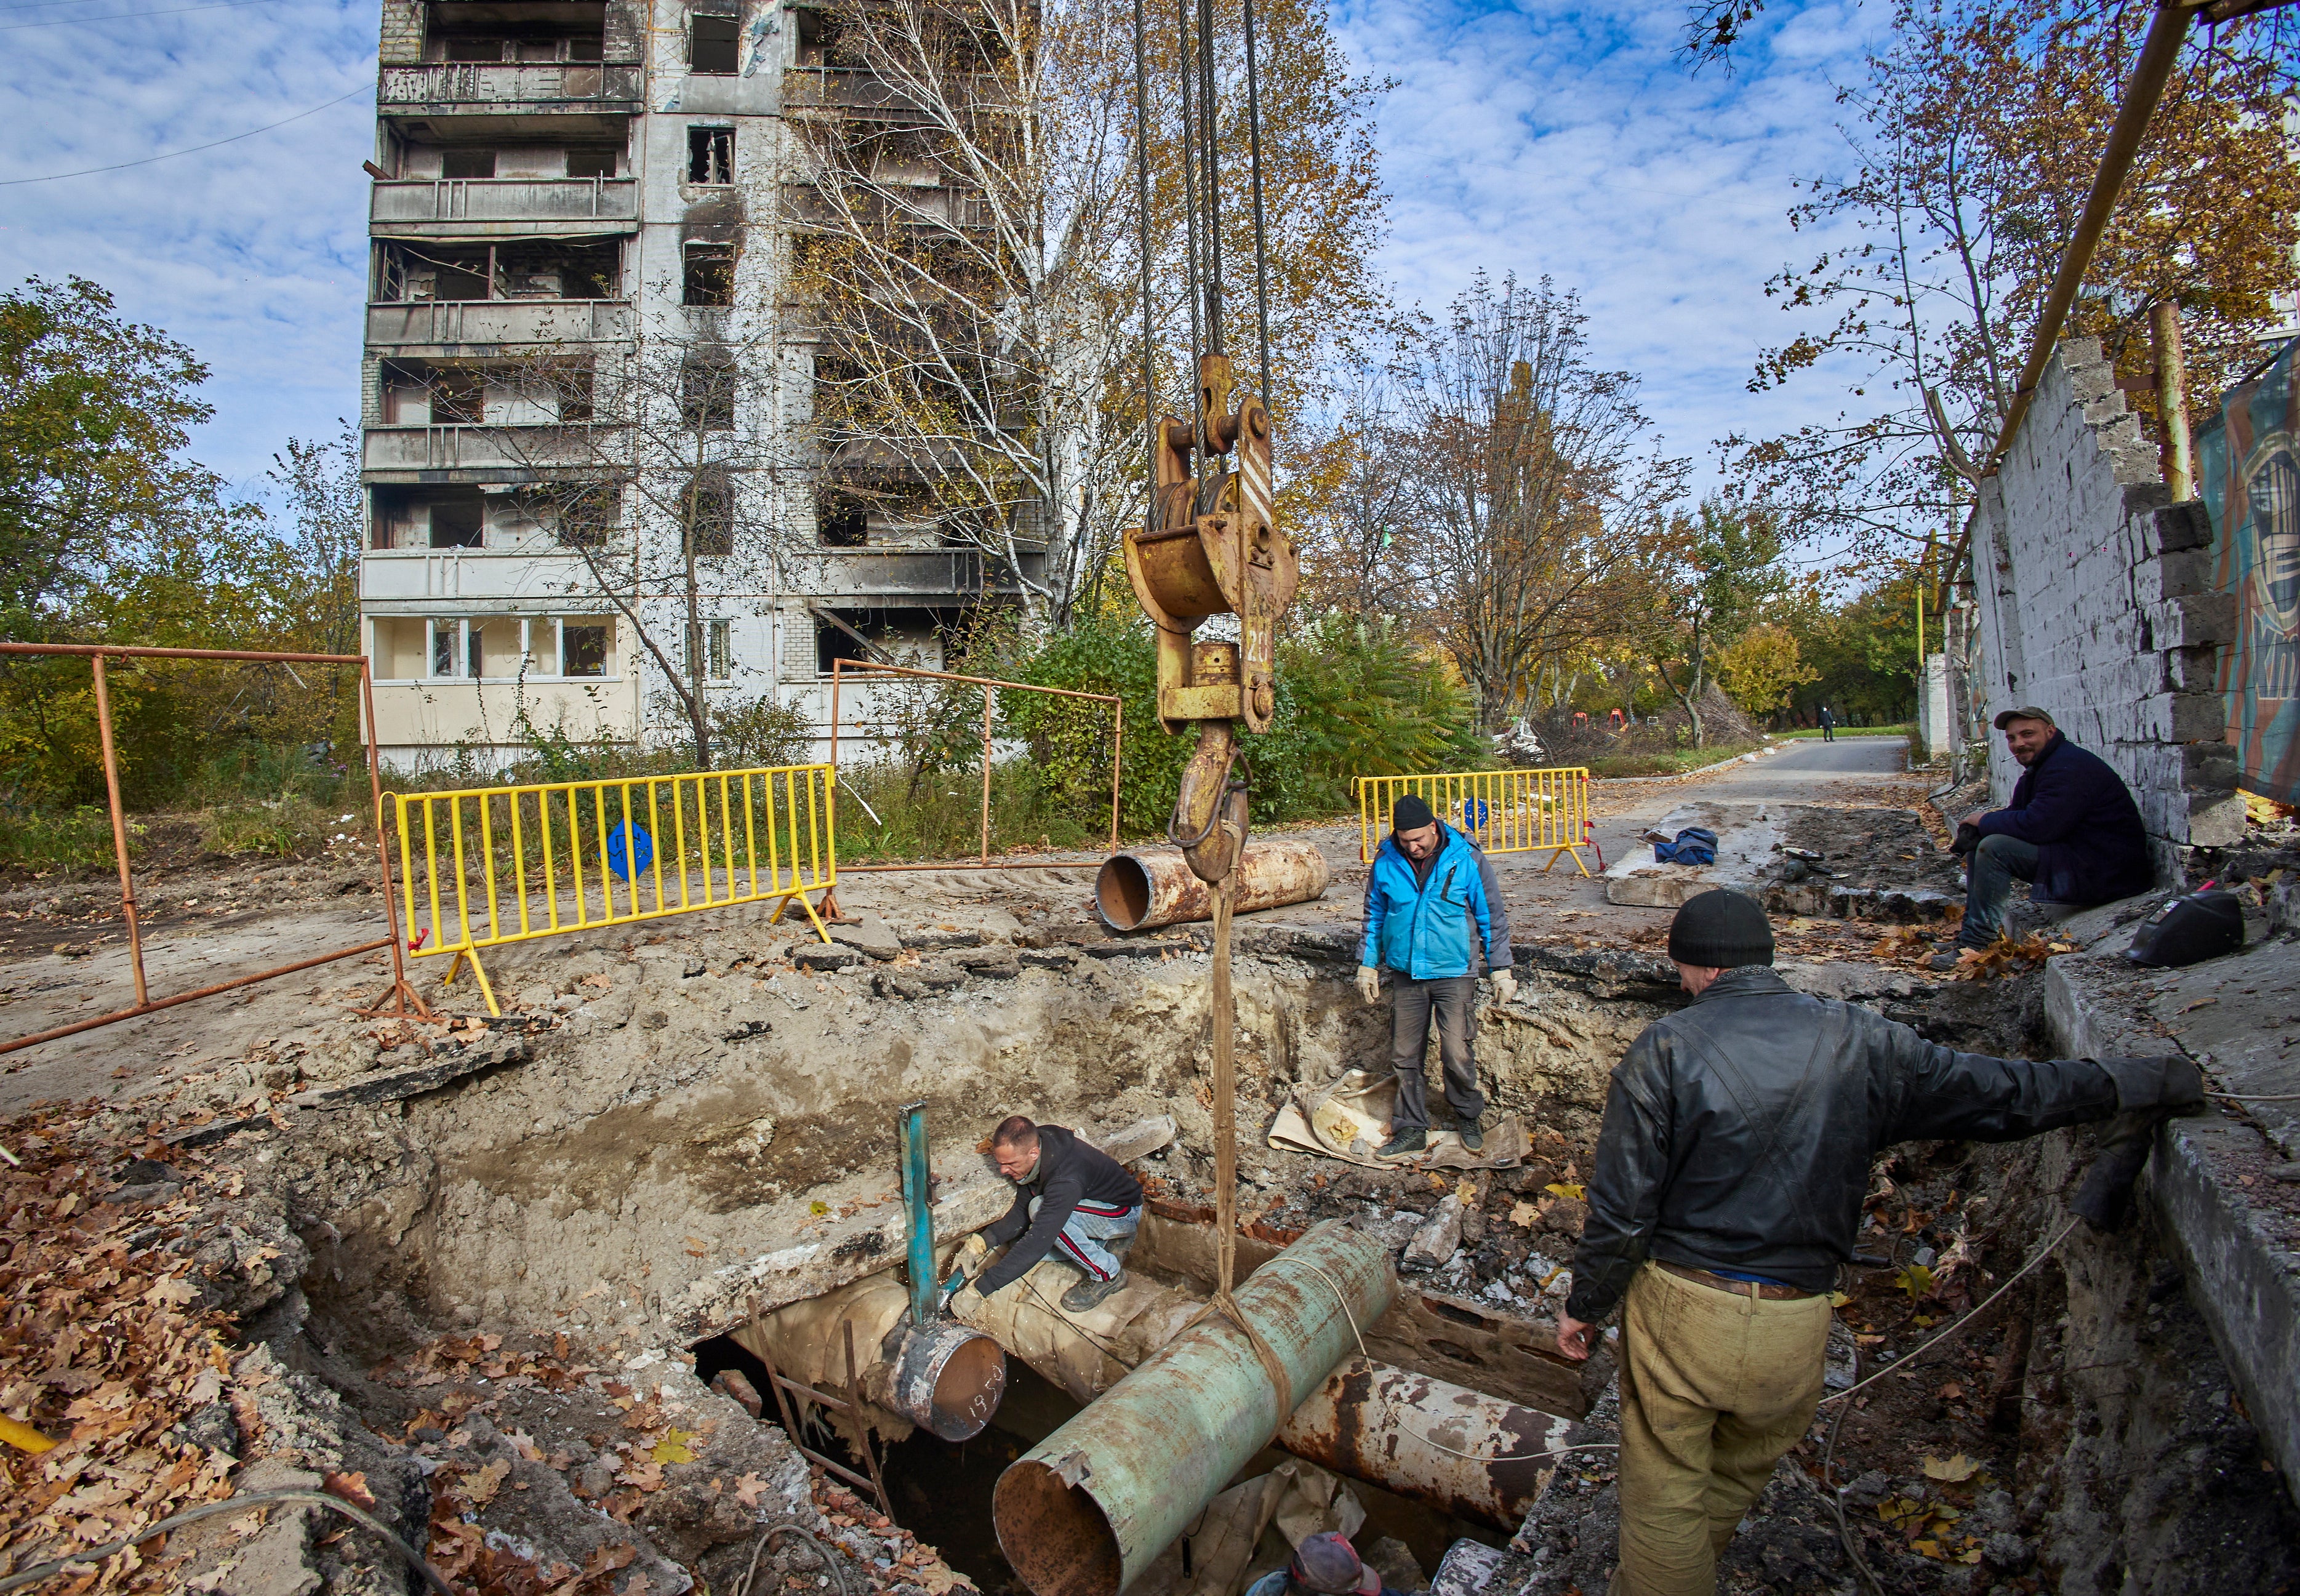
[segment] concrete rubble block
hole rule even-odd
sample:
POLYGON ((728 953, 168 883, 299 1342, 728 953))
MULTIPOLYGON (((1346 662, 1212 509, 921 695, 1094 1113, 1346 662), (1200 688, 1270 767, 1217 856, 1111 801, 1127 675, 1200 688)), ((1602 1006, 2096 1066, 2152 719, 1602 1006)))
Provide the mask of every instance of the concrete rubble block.
POLYGON ((1057 948, 1027 948, 1019 954, 1019 962, 1025 966, 1065 971, 1074 967, 1078 955, 1075 950, 1057 948))
POLYGON ((879 971, 872 976, 873 990, 879 997, 905 999, 916 999, 954 990, 963 984, 964 973, 947 965, 922 965, 915 968, 879 971))
POLYGON ((1082 920, 1041 923, 1023 929, 1013 940, 1019 946, 1033 948, 1046 948, 1062 945, 1080 945, 1110 940, 1110 932, 1096 921, 1082 920))
POLYGON ((284 1103, 292 1107, 318 1110, 403 1100, 500 1065, 521 1063, 532 1057, 532 1045, 522 1038, 508 1037, 443 1052, 421 1065, 375 1073, 339 1083, 307 1090, 287 1098, 284 1103))
POLYGON ((1012 979, 1020 974, 1021 967, 1012 947, 988 947, 977 949, 954 951, 951 962, 969 973, 981 978, 997 980, 1012 979))
POLYGON ((1464 1207, 1459 1193, 1450 1193, 1437 1205, 1408 1242, 1396 1266, 1404 1273, 1430 1273, 1445 1266, 1461 1248, 1464 1207))
POLYGON ((830 926, 833 945, 850 948, 879 961, 891 961, 899 956, 905 945, 896 932, 881 920, 870 916, 853 925, 840 924, 830 926))
POLYGON ((793 943, 788 955, 792 963, 802 971, 833 972, 861 965, 870 961, 870 957, 854 949, 836 944, 824 944, 819 941, 793 943))
POLYGON ((927 930, 910 930, 900 932, 899 940, 903 948, 912 951, 929 952, 980 947, 986 940, 981 931, 937 928, 927 930))

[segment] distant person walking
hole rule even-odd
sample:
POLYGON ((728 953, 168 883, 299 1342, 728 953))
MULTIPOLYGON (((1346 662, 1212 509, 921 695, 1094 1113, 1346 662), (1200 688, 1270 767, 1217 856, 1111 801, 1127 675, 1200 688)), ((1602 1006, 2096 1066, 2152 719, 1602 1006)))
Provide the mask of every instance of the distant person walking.
POLYGON ((1819 706, 1818 719, 1824 742, 1833 742, 1837 719, 1830 708, 1824 703, 1819 706))

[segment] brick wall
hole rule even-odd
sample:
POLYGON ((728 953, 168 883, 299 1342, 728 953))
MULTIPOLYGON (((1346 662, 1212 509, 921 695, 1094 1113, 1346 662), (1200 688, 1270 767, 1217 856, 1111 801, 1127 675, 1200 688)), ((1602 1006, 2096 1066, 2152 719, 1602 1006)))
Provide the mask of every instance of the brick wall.
MULTIPOLYGON (((1971 533, 1981 679, 1971 686, 1988 715, 2026 703, 2047 708, 2070 740, 2104 756, 2133 789, 2165 880, 2176 879, 2188 845, 2224 846, 2242 835, 2233 750, 2223 741, 2224 705, 2216 689, 2217 650, 2230 638, 2235 604, 2211 585, 2209 520, 2201 503, 2172 504, 2162 480, 2155 446, 2145 439, 2096 340, 2071 338, 2059 346, 2000 472, 1984 483, 1971 533)), ((1990 775, 1995 801, 2005 802, 2020 772, 1992 731, 1990 775)))
POLYGON ((415 63, 421 62, 424 34, 424 16, 421 0, 383 0, 380 17, 379 61, 383 65, 415 63))

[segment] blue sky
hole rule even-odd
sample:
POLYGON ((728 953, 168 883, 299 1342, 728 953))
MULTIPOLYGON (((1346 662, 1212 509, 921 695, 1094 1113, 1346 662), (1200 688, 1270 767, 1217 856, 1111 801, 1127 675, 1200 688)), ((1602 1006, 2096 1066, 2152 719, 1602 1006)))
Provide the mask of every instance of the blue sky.
MULTIPOLYGON (((1738 428, 1772 431, 1834 413, 1838 398, 1820 382, 1762 400, 1743 390, 1756 349, 1788 337, 1788 320, 1762 296, 1765 277, 1815 246, 1787 227, 1792 180, 1843 166, 1833 84, 1856 76, 1862 41, 1885 18, 1848 0, 1777 7, 1762 20, 1738 72, 1688 75, 1675 61, 1679 5, 1471 5, 1435 0, 1339 0, 1335 24, 1362 69, 1398 80, 1382 110, 1380 137, 1394 227, 1380 265, 1404 297, 1436 308, 1479 270, 1546 274, 1583 293, 1599 358, 1643 373, 1647 402, 1674 451, 1707 460, 1710 440, 1738 428)), ((0 0, 0 45, 13 63, 0 94, 0 180, 100 166, 221 139, 353 96, 269 133, 129 170, 0 188, 0 281, 80 273, 111 288, 129 315, 163 326, 210 363, 216 417, 196 438, 196 455, 249 489, 288 435, 322 436, 355 412, 366 188, 377 16, 365 0, 0 0)))

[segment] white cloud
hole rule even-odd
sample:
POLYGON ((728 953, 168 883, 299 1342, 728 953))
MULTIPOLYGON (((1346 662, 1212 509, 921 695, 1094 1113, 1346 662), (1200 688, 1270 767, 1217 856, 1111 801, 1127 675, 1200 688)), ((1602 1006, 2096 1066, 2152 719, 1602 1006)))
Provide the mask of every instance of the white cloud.
MULTIPOLYGON (((356 417, 368 183, 360 167, 374 148, 372 99, 362 93, 289 125, 217 148, 117 171, 0 188, 0 282, 79 274, 112 289, 126 316, 159 326, 194 348, 213 371, 204 394, 219 414, 196 438, 195 455, 236 480, 253 481, 286 437, 332 434, 337 416, 356 417)), ((0 9, 0 25, 45 22, 0 34, 12 63, 0 113, 9 131, 0 179, 16 179, 126 162, 240 134, 373 83, 378 21, 374 9, 321 0, 274 0, 115 21, 93 19, 177 9, 188 0, 76 0, 0 9)))
POLYGON ((1484 9, 1414 0, 1344 0, 1336 25, 1363 71, 1396 80, 1380 112, 1380 141, 1394 228, 1382 263, 1404 298, 1436 311, 1479 270, 1531 280, 1546 273, 1582 295, 1597 358, 1642 373, 1646 402, 1674 451, 1707 462, 1711 441, 1736 430, 1771 432, 1836 414, 1838 395, 1818 380, 1763 398, 1745 390, 1758 350, 1792 337, 1791 322, 1763 296, 1762 283, 1788 261, 1810 256, 1817 241, 1788 228, 1793 180, 1843 169, 1834 82, 1856 76, 1867 26, 1855 0, 1836 0, 1767 13, 1731 76, 1712 67, 1695 76, 1675 59, 1685 12, 1679 4, 1484 9))

